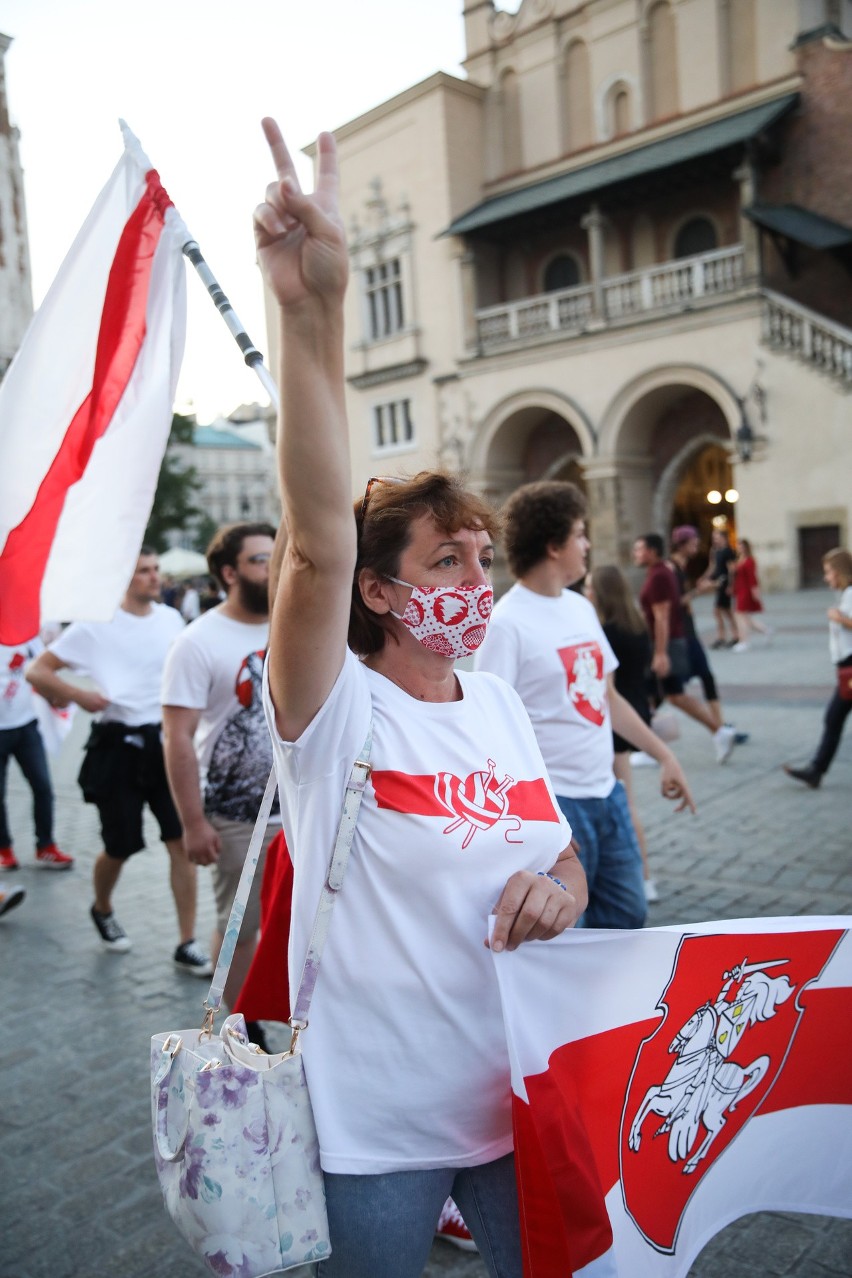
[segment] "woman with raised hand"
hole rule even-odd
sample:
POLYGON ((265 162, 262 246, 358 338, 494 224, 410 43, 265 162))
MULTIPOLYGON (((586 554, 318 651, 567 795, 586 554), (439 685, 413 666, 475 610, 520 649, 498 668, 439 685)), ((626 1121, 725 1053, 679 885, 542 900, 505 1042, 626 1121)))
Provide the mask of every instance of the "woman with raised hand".
POLYGON ((364 793, 345 879, 332 920, 302 1047, 320 1141, 333 1255, 318 1264, 317 1278, 418 1278, 426 1262, 440 1208, 452 1193, 494 1278, 521 1278, 522 1268, 513 1162, 509 1065, 488 931, 494 952, 553 937, 573 925, 586 906, 585 882, 523 707, 512 689, 495 677, 456 671, 454 661, 480 644, 493 601, 490 583, 496 516, 480 498, 447 474, 426 471, 408 480, 372 479, 352 510, 343 375, 343 301, 348 271, 345 238, 338 210, 335 141, 321 134, 316 193, 303 195, 278 127, 268 119, 263 124, 278 174, 254 216, 260 265, 279 312, 281 360, 280 480, 288 535, 270 630, 267 704, 280 782, 283 824, 296 867, 289 971, 299 973, 333 844, 347 778, 373 721, 372 773, 364 793))

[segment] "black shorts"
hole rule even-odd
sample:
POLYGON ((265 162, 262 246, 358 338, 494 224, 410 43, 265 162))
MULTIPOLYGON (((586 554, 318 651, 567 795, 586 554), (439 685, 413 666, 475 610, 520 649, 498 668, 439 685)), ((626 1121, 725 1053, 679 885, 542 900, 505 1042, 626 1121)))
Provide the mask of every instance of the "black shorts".
POLYGON ((731 596, 727 584, 721 584, 717 586, 714 603, 715 608, 724 611, 731 611, 731 596))
POLYGON ((115 723, 93 724, 78 778, 85 800, 98 808, 105 851, 112 859, 125 860, 145 847, 143 832, 143 812, 146 803, 159 824, 161 838, 166 842, 181 839, 182 829, 166 778, 159 723, 132 727, 115 723))

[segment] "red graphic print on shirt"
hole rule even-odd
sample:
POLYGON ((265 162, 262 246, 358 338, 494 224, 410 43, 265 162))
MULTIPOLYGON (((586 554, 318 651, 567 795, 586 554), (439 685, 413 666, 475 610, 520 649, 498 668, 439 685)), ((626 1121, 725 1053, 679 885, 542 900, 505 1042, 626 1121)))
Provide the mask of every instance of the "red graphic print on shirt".
POLYGON ((23 676, 23 671, 27 657, 22 651, 16 651, 7 665, 10 675, 3 694, 4 700, 12 702, 20 689, 23 676))
POLYGON ((509 838, 519 833, 525 820, 557 822, 559 818, 544 780, 518 781, 507 775, 498 781, 495 762, 489 759, 486 770, 475 770, 463 778, 446 771, 436 774, 415 775, 386 770, 374 770, 371 777, 378 807, 412 815, 453 817, 443 832, 448 835, 464 828, 462 848, 466 848, 478 830, 488 830, 502 821, 507 842, 523 842, 523 838, 509 838))
POLYGON ((590 641, 558 649, 558 654, 566 670, 569 698, 576 711, 595 726, 602 726, 605 720, 606 694, 603 655, 597 641, 590 641))

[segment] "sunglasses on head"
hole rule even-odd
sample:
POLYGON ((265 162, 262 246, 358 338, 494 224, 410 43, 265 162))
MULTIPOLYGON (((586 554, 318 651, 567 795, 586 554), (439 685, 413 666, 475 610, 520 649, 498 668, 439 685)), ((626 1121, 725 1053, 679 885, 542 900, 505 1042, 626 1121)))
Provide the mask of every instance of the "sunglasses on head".
POLYGON ((379 476, 369 478, 366 486, 359 513, 359 520, 363 520, 372 491, 375 485, 380 484, 401 484, 406 481, 399 477, 383 477, 379 476))

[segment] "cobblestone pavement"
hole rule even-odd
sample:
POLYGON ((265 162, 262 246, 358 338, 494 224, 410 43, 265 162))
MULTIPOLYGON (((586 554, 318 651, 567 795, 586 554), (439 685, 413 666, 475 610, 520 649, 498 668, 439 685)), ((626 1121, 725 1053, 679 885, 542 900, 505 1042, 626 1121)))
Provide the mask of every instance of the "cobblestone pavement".
MULTIPOLYGON (((151 829, 150 851, 131 860, 119 886, 115 909, 134 941, 131 953, 116 957, 99 949, 89 917, 91 864, 99 846, 95 811, 81 803, 75 780, 86 723, 82 714, 53 768, 57 795, 57 841, 79 859, 72 873, 50 873, 33 868, 29 793, 15 768, 10 769, 9 803, 21 869, 13 881, 27 890, 25 903, 0 923, 0 1067, 3 1083, 0 1135, 0 1275, 4 1278, 183 1278, 205 1272, 163 1213, 150 1150, 147 1061, 150 1034, 199 1022, 206 985, 175 970, 170 959, 176 939, 165 854, 151 829)), ((777 632, 770 646, 757 642, 747 654, 711 653, 729 718, 752 735, 725 767, 716 766, 708 733, 685 719, 676 749, 687 767, 699 806, 697 817, 677 816, 657 797, 655 770, 636 770, 635 777, 661 898, 650 914, 653 924, 778 914, 852 913, 852 862, 847 795, 852 771, 852 731, 819 792, 808 791, 781 773, 784 760, 806 760, 815 744, 832 681, 826 642, 827 591, 770 596, 767 613, 777 632)), ((767 1212, 742 1219, 716 1237, 693 1265, 690 1278, 779 1276, 852 1278, 852 1222, 767 1212)), ((481 1259, 436 1242, 424 1277, 486 1278, 481 1259)), ((201 881, 199 935, 207 937, 213 917, 209 883, 201 881)), ((710 631, 709 605, 702 601, 701 626, 710 631)))

